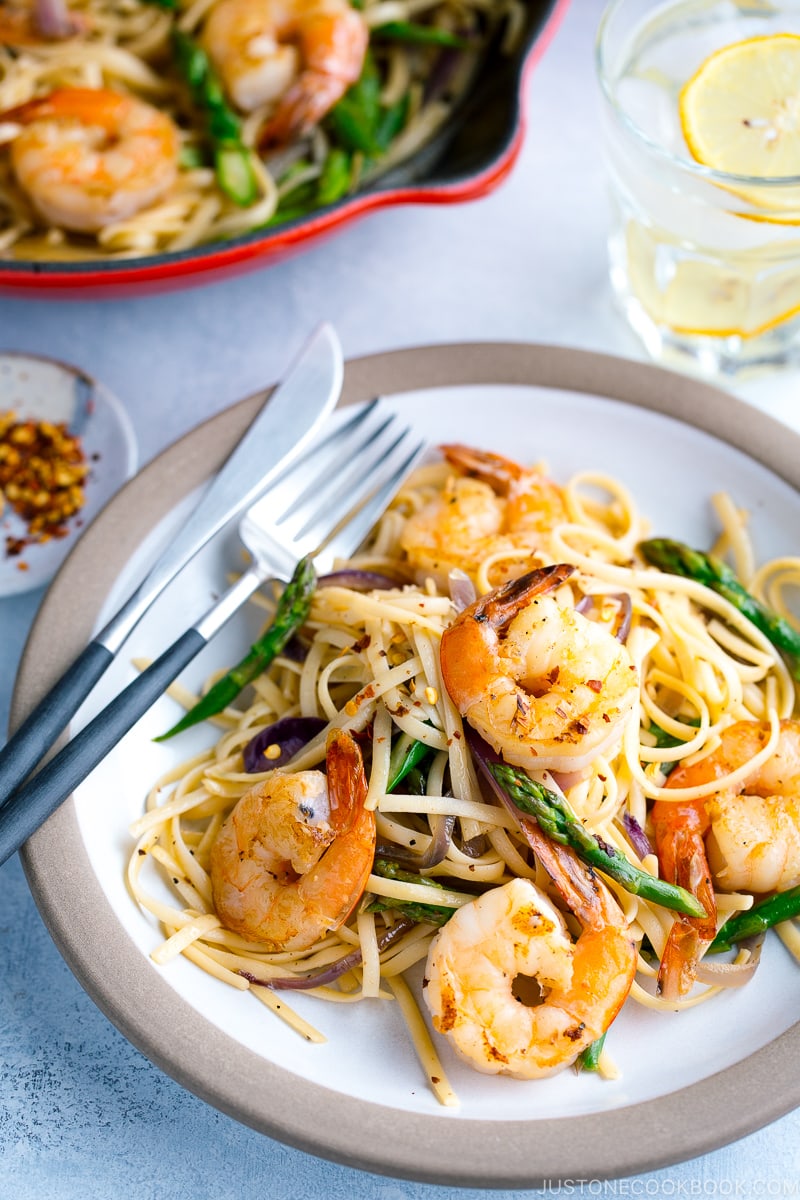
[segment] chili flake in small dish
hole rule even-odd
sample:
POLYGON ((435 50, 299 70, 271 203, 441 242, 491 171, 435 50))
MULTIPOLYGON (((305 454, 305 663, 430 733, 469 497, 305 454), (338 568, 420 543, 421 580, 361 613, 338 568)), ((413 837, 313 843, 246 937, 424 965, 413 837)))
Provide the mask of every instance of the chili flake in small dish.
POLYGON ((136 468, 136 443, 130 420, 119 399, 80 368, 44 356, 0 350, 0 597, 27 591, 49 582, 81 533, 136 468))
POLYGON ((14 411, 0 412, 0 516, 7 506, 26 522, 27 533, 20 537, 8 533, 5 538, 5 551, 8 556, 17 556, 28 545, 66 536, 69 530, 68 522, 80 512, 85 502, 84 484, 89 470, 80 438, 70 433, 65 423, 31 419, 21 420, 14 411))

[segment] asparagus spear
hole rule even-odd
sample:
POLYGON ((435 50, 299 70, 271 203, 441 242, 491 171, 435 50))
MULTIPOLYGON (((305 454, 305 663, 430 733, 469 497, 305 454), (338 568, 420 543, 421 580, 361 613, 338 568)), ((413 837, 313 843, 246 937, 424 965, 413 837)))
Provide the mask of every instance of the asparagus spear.
POLYGON ((708 948, 708 954, 731 949, 735 943, 760 933, 781 922, 800 915, 800 885, 785 892, 777 894, 755 905, 751 909, 735 914, 725 922, 708 948))
POLYGON ((172 727, 154 740, 163 741, 192 726, 219 713, 238 696, 245 686, 265 670, 283 648, 289 639, 305 621, 309 611, 317 577, 311 559, 307 557, 300 561, 280 600, 273 620, 258 640, 253 644, 245 657, 215 683, 203 697, 172 727))
POLYGON ((401 735, 392 749, 389 767, 389 778, 386 791, 390 793, 394 791, 401 781, 413 771, 431 752, 431 748, 424 743, 414 740, 408 735, 401 735))
POLYGON ((572 847, 583 861, 607 874, 632 894, 641 896, 665 907, 692 916, 705 916, 705 910, 697 899, 687 890, 654 877, 632 864, 615 848, 587 831, 581 823, 568 811, 561 798, 539 783, 532 780, 522 771, 503 763, 488 763, 488 769, 516 806, 523 812, 535 818, 544 832, 556 842, 572 847))
MULTIPOLYGON (((416 923, 430 923, 441 926, 447 922, 456 910, 450 907, 376 897, 369 906, 369 911, 375 912, 390 909, 398 912, 416 923)), ((375 861, 374 872, 385 878, 399 880, 442 890, 442 885, 427 877, 415 874, 404 870, 392 862, 380 859, 375 861)))
POLYGON ((368 53, 360 77, 330 111, 326 120, 338 143, 351 151, 358 151, 369 156, 377 156, 381 149, 376 140, 376 133, 382 110, 381 99, 381 80, 372 55, 368 53))
POLYGON ((416 44, 431 45, 463 50, 474 49, 475 44, 451 31, 419 23, 404 21, 391 21, 378 26, 373 30, 373 37, 416 44))
POLYGON ((593 1042, 579 1055, 578 1064, 582 1070, 593 1071, 598 1071, 607 1031, 593 1042))
MULTIPOLYGON (((654 736, 656 748, 673 748, 683 744, 680 738, 668 733, 655 723, 651 721, 648 726, 648 732, 654 736)), ((675 767, 676 762, 669 762, 665 761, 658 764, 663 775, 668 776, 675 767)), ((699 726, 699 720, 695 718, 690 718, 687 723, 694 726, 699 726)))
POLYGON ((368 52, 361 76, 330 111, 327 118, 327 124, 340 146, 353 153, 359 153, 370 159, 378 159, 404 127, 408 116, 409 94, 405 94, 389 107, 381 102, 381 79, 373 58, 368 52))
POLYGON ((188 85, 195 103, 205 114, 207 134, 213 150, 217 180, 222 191, 237 204, 244 207, 253 203, 258 196, 258 185, 252 162, 251 152, 240 140, 240 120, 225 100, 222 87, 206 53, 196 41, 178 29, 172 29, 173 52, 176 64, 188 85))
POLYGON ((640 542, 639 549, 649 563, 668 573, 679 575, 698 581, 725 598, 746 617, 785 655, 793 661, 792 666, 794 677, 800 680, 800 635, 790 623, 756 599, 741 584, 732 569, 716 557, 693 549, 677 541, 661 537, 640 542))

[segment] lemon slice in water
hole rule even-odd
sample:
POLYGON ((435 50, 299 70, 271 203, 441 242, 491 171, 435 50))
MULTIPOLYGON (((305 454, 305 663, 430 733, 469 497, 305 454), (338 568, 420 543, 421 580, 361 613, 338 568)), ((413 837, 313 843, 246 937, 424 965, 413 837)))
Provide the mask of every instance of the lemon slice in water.
POLYGON ((800 176, 800 35, 782 33, 752 38, 726 46, 708 57, 683 87, 679 101, 680 122, 688 148, 698 162, 723 172, 760 178, 800 176))

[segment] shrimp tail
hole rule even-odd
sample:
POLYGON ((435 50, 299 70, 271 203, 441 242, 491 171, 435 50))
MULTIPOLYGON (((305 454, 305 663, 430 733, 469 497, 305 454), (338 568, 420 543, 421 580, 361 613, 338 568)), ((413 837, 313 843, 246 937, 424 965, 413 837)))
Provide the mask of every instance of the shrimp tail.
POLYGON ((326 748, 326 768, 330 806, 330 822, 337 835, 350 832, 365 804, 368 786, 361 750, 352 735, 342 730, 334 730, 329 736, 326 748))
POLYGON ((503 585, 487 595, 478 599, 463 616, 471 616, 477 623, 487 623, 496 632, 501 632, 533 597, 555 590, 568 580, 574 573, 575 569, 571 564, 562 563, 536 569, 503 585))
POLYGON ((459 443, 441 444, 440 450, 450 464, 466 475, 474 477, 491 486, 499 495, 504 496, 518 483, 525 473, 519 465, 501 455, 492 452, 476 449, 459 443))
POLYGON ((653 815, 660 873, 666 879, 690 891, 703 906, 706 915, 701 917, 680 916, 674 921, 663 952, 657 980, 658 993, 668 1000, 675 1000, 688 993, 693 985, 697 964, 716 934, 716 901, 703 838, 709 825, 704 802, 683 804, 679 802, 663 801, 654 806, 653 815))
POLYGON ((341 80, 320 72, 305 71, 283 96, 275 113, 264 126, 258 137, 259 149, 263 151, 286 145, 294 139, 304 136, 314 128, 325 115, 341 98, 348 85, 341 80))
POLYGON ((498 635, 513 619, 522 607, 535 596, 559 588, 574 572, 574 567, 569 564, 556 564, 543 568, 539 568, 511 581, 478 600, 461 614, 458 622, 447 631, 442 642, 441 664, 444 682, 450 697, 457 697, 460 710, 464 712, 483 696, 483 681, 495 675, 496 648, 485 634, 486 628, 498 635), (448 651, 454 628, 458 629, 458 653, 453 654, 448 651))
POLYGON ((335 839, 319 862, 299 883, 299 889, 308 912, 315 913, 319 926, 335 930, 348 920, 361 898, 373 867, 376 838, 375 814, 365 808, 368 786, 361 750, 350 732, 335 730, 329 736, 326 749, 326 768, 331 826, 335 832, 335 839), (339 887, 339 881, 347 881, 348 887, 339 887))
POLYGON ((611 924, 620 925, 623 921, 622 910, 591 867, 585 865, 573 849, 555 842, 545 834, 536 821, 525 819, 520 822, 526 839, 540 863, 550 878, 559 895, 585 928, 595 928, 611 924))
POLYGON ((125 103, 125 97, 120 93, 95 89, 77 88, 58 88, 46 95, 35 97, 24 103, 1 113, 0 118, 5 122, 28 124, 38 120, 51 118, 72 119, 94 124, 106 129, 113 120, 120 105, 125 103))

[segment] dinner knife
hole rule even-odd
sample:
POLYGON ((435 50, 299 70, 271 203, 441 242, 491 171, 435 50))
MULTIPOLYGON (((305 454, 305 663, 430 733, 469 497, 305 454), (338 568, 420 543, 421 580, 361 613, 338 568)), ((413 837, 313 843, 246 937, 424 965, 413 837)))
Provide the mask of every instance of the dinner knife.
MULTIPOLYGON (((251 506, 240 520, 239 533, 253 560, 247 570, 216 600, 210 609, 175 641, 32 776, 0 808, 0 865, 16 852, 109 753, 166 690, 173 681, 275 570, 275 543, 270 535, 274 519, 272 497, 269 493, 251 506)), ((385 440, 373 454, 372 469, 363 475, 360 484, 347 488, 346 501, 350 510, 341 510, 342 499, 326 497, 324 533, 320 520, 313 519, 301 528, 294 548, 305 538, 317 547, 302 556, 326 554, 334 559, 351 557, 397 490, 399 484, 424 451, 425 441, 413 440, 408 429, 387 446, 385 440)))
POLYGON ((43 758, 117 654, 130 633, 163 590, 210 539, 276 481, 288 465, 293 462, 339 399, 343 380, 343 358, 340 343, 333 328, 326 322, 316 330, 287 374, 267 400, 190 515, 132 595, 91 641, 0 750, 0 803, 1 807, 43 758))

